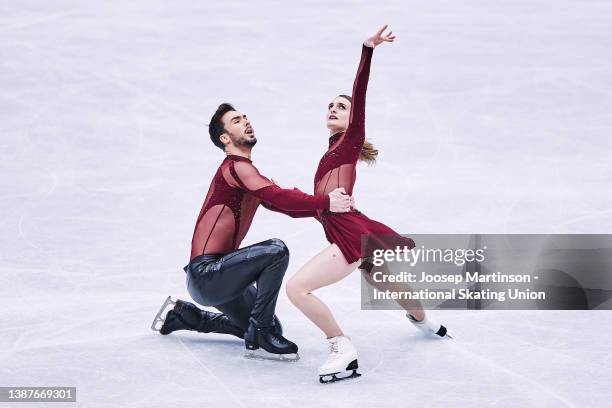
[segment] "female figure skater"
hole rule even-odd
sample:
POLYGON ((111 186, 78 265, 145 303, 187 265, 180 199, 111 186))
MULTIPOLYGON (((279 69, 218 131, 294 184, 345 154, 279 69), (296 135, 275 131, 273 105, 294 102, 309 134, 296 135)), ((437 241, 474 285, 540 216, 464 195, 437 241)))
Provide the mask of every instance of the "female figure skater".
MULTIPOLYGON (((293 304, 324 332, 330 344, 330 353, 328 359, 319 369, 320 381, 326 382, 358 376, 355 370, 357 366, 357 352, 349 338, 345 336, 328 307, 311 292, 337 282, 359 267, 368 282, 379 289, 394 289, 387 284, 374 282, 370 277, 367 259, 362 259, 361 244, 362 235, 369 236, 370 241, 365 250, 363 258, 370 256, 373 248, 415 247, 411 239, 402 237, 386 225, 370 219, 354 208, 346 213, 332 213, 328 211, 284 211, 267 205, 271 209, 295 217, 313 216, 322 223, 327 239, 332 244, 312 258, 286 284, 287 295, 293 304), (339 378, 334 375, 346 370, 354 372, 348 377, 339 378), (331 380, 324 379, 331 376, 331 380)), ((365 99, 372 55, 375 47, 385 42, 393 42, 395 38, 391 32, 384 34, 386 25, 365 41, 362 47, 362 54, 353 89, 353 96, 339 95, 328 105, 327 126, 330 131, 329 147, 319 163, 314 180, 314 196, 324 196, 336 188, 343 188, 351 197, 356 178, 356 163, 360 159, 370 163, 374 161, 378 153, 370 143, 365 141, 365 99)), ((401 306, 406 309, 409 320, 424 332, 442 337, 446 335, 446 328, 427 319, 418 301, 400 301, 401 306)))

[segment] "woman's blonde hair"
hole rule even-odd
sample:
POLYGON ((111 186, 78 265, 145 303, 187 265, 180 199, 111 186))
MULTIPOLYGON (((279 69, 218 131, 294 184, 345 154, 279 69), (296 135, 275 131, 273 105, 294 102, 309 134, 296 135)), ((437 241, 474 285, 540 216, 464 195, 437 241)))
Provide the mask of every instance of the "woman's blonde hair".
MULTIPOLYGON (((375 164, 379 152, 371 142, 365 139, 360 155, 359 160, 364 162, 369 165, 375 164)), ((352 103, 352 97, 347 95, 342 94, 338 96, 345 98, 352 103)))

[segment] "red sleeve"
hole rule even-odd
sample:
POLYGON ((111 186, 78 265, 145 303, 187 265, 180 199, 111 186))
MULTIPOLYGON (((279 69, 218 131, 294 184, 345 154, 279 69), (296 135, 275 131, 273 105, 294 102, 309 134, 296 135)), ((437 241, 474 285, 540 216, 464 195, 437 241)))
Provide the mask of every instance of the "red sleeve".
POLYGON ((299 218, 316 217, 318 212, 310 210, 300 211, 295 211, 283 210, 268 203, 263 200, 262 206, 271 211, 278 212, 289 216, 293 218, 299 218))
POLYGON ((263 201, 281 210, 290 211, 312 211, 329 209, 329 195, 317 197, 304 193, 296 188, 292 189, 283 189, 273 183, 268 179, 260 174, 256 168, 249 162, 240 161, 232 163, 230 167, 230 173, 238 186, 263 201))
POLYGON ((370 71, 371 60, 373 52, 373 48, 363 45, 360 63, 357 72, 353 88, 351 108, 349 123, 346 133, 345 138, 356 138, 361 139, 361 145, 365 137, 365 110, 366 94, 370 71))

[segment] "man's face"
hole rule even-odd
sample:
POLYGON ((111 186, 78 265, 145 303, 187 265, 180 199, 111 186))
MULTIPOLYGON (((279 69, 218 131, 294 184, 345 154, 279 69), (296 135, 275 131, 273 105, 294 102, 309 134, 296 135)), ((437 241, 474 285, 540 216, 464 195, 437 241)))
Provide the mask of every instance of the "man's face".
POLYGON ((246 115, 237 111, 228 111, 223 115, 221 119, 224 126, 224 132, 221 136, 221 141, 225 137, 227 137, 228 141, 235 146, 247 146, 251 147, 255 145, 257 141, 254 131, 246 115))

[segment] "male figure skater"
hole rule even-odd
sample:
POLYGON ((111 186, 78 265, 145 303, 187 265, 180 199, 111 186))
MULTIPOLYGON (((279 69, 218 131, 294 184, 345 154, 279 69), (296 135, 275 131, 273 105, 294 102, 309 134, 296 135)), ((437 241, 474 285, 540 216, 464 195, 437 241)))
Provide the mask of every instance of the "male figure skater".
POLYGON ((193 299, 201 305, 213 306, 222 313, 203 311, 193 304, 182 300, 172 301, 169 296, 154 321, 151 328, 158 330, 157 323, 163 323, 159 330, 164 335, 177 330, 188 330, 231 334, 244 339, 246 348, 251 351, 262 349, 282 359, 297 359, 298 346, 282 336, 282 327, 274 314, 278 293, 289 261, 289 250, 280 239, 272 239, 239 249, 240 244, 247 233, 259 204, 263 203, 280 209, 297 212, 309 212, 328 209, 333 212, 348 212, 353 204, 352 199, 341 189, 337 189, 322 197, 315 197, 304 193, 297 189, 283 189, 259 173, 251 160, 251 152, 257 141, 254 131, 246 115, 234 109, 232 105, 225 103, 220 105, 210 121, 209 131, 212 142, 226 154, 212 181, 197 220, 193 236, 190 262, 185 268, 188 291, 193 299), (168 304, 175 307, 162 318, 168 304))

